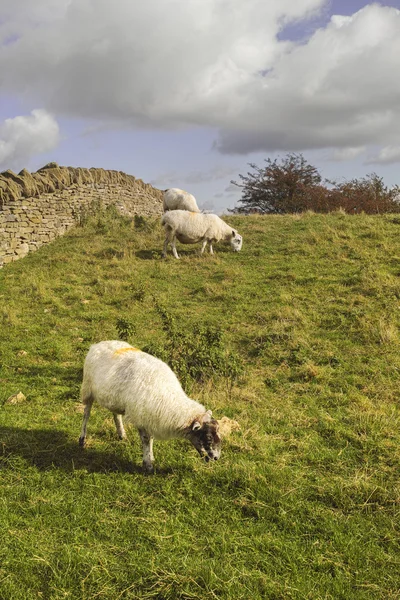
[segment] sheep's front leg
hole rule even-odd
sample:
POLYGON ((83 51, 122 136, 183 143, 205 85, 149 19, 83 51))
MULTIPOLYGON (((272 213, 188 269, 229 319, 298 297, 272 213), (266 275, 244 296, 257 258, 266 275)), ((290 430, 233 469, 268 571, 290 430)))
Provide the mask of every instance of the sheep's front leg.
POLYGON ((139 429, 139 434, 142 442, 143 456, 143 468, 145 472, 150 473, 154 473, 153 461, 154 463, 153 448, 153 438, 143 429, 139 429))
POLYGON ((126 438, 126 434, 123 423, 121 414, 113 413, 114 421, 118 435, 121 440, 126 438))
POLYGON ((176 247, 176 236, 173 236, 172 241, 171 239, 171 244, 172 252, 175 258, 178 259, 180 258, 177 252, 176 247))
POLYGON ((210 240, 209 246, 209 250, 211 255, 212 255, 214 254, 212 244, 212 243, 210 240))

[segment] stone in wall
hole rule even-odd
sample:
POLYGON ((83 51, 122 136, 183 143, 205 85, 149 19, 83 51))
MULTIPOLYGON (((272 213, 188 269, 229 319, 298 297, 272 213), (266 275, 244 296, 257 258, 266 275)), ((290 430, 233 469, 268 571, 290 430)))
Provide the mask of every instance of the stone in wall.
POLYGON ((25 168, 18 175, 9 170, 0 174, 0 267, 22 257, 58 236, 77 224, 82 213, 96 201, 101 202, 103 206, 115 205, 122 215, 134 218, 135 215, 149 216, 162 214, 162 192, 138 179, 123 172, 92 168, 59 167, 56 163, 49 163, 31 175, 25 168))

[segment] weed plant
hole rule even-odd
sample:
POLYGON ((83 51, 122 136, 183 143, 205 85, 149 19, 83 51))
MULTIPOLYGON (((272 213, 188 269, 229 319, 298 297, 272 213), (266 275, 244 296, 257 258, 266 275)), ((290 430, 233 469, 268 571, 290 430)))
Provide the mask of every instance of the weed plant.
POLYGON ((238 355, 234 353, 226 353, 222 330, 220 327, 197 323, 189 330, 178 324, 176 319, 168 310, 164 308, 153 298, 156 311, 161 318, 162 328, 165 334, 163 343, 158 340, 142 349, 168 363, 186 388, 190 389, 193 381, 203 383, 213 380, 217 377, 223 377, 231 386, 243 372, 243 366, 238 355))

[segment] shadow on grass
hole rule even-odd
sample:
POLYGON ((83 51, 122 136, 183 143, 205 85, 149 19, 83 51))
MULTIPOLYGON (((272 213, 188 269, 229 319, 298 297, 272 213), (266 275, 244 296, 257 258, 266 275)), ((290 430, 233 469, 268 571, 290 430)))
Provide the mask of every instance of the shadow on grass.
POLYGON ((107 247, 109 248, 102 249, 101 251, 94 253, 94 256, 99 259, 110 259, 115 258, 122 259, 124 256, 124 252, 118 249, 111 247, 107 247))
MULTIPOLYGON (((162 258, 162 253, 160 249, 150 249, 148 250, 140 250, 135 252, 135 256, 143 260, 164 260, 168 259, 177 260, 173 256, 171 251, 169 248, 166 259, 162 258)), ((179 247, 178 251, 179 257, 200 257, 198 250, 191 249, 187 250, 183 250, 179 247)))
POLYGON ((152 249, 144 250, 145 249, 135 252, 135 256, 143 260, 155 260, 160 259, 162 258, 160 249, 152 249))
MULTIPOLYGON (((86 345, 76 349, 76 354, 80 359, 80 367, 63 367, 56 364, 57 358, 49 352, 48 353, 42 352, 40 358, 49 362, 41 366, 21 363, 17 363, 9 365, 10 375, 5 381, 12 381, 12 373, 18 371, 19 378, 24 378, 19 384, 22 389, 28 385, 26 378, 28 378, 32 381, 35 380, 42 387, 47 386, 51 380, 59 389, 57 396, 59 400, 78 400, 80 396, 80 391, 83 375, 83 364, 85 355, 90 344, 88 342, 86 345)), ((7 394, 0 394, 0 406, 4 405, 7 401, 7 394)))
MULTIPOLYGON (((20 361, 15 360, 8 365, 8 369, 15 372, 18 368, 18 372, 37 378, 46 378, 51 377, 56 379, 60 382, 81 382, 83 374, 83 367, 80 363, 78 367, 67 367, 58 365, 54 363, 55 354, 50 351, 41 350, 36 353, 40 359, 49 361, 47 364, 37 365, 26 362, 24 363, 22 358, 20 361)), ((85 342, 88 345, 77 348, 76 353, 84 356, 90 342, 85 342)), ((78 361, 83 364, 83 360, 78 361)))
MULTIPOLYGON (((56 468, 69 472, 83 469, 92 472, 104 473, 109 472, 116 472, 143 473, 141 465, 141 447, 137 444, 138 455, 137 459, 139 464, 135 464, 129 460, 114 454, 112 450, 106 451, 90 448, 83 449, 79 447, 78 440, 72 440, 64 431, 45 429, 28 430, 21 428, 0 426, 0 466, 14 468, 13 459, 18 456, 41 470, 56 468)), ((174 471, 170 468, 160 468, 156 465, 156 474, 168 474, 174 471)), ((119 442, 122 444, 130 442, 119 442)))

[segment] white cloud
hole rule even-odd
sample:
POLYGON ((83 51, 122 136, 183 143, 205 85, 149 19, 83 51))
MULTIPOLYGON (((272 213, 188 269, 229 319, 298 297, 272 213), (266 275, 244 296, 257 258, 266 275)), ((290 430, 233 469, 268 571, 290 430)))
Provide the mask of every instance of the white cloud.
POLYGON ((238 172, 238 168, 233 167, 229 166, 218 166, 218 165, 207 171, 195 171, 191 172, 184 177, 184 181, 188 183, 206 183, 211 181, 215 181, 229 178, 233 174, 238 172))
POLYGON ((0 123, 0 166, 8 168, 12 165, 25 166, 24 162, 32 156, 49 151, 57 146, 60 138, 58 125, 55 119, 48 113, 45 110, 37 109, 32 111, 31 115, 6 119, 3 123, 0 123))
POLYGON ((189 185, 205 183, 209 183, 213 181, 217 181, 223 179, 227 179, 238 172, 238 168, 229 166, 217 165, 210 169, 203 171, 191 171, 185 174, 172 171, 167 172, 158 176, 150 182, 153 185, 166 189, 168 186, 173 187, 179 187, 185 184, 189 185))
POLYGON ((400 80, 393 75, 400 69, 400 11, 371 4, 351 17, 340 19, 333 19, 325 29, 319 29, 306 44, 294 47, 280 58, 262 86, 255 82, 253 88, 253 115, 237 115, 239 127, 229 126, 223 128, 217 148, 226 153, 235 153, 268 150, 299 150, 328 147, 357 147, 372 144, 387 144, 398 138, 400 133, 400 80))
POLYGON ((376 156, 372 157, 366 161, 366 164, 391 164, 400 162, 400 146, 388 146, 381 149, 380 151, 376 156))
POLYGON ((131 126, 173 128, 197 125, 220 129, 216 147, 221 153, 242 154, 258 151, 276 151, 338 148, 337 161, 343 152, 373 144, 388 147, 396 144, 400 134, 400 78, 396 76, 400 69, 400 11, 372 3, 350 17, 334 16, 329 23, 298 44, 278 40, 278 35, 288 23, 310 16, 327 5, 327 0, 188 0, 148 0, 139 4, 128 0, 27 0, 2 0, 7 10, 0 24, 0 37, 4 42, 0 58, 3 92, 23 94, 25 101, 39 103, 57 114, 131 126))
POLYGON ((4 43, 9 44, 14 43, 25 35, 32 29, 47 23, 51 24, 57 19, 63 16, 70 0, 37 0, 33 3, 32 0, 1 0, 0 44, 4 43))
POLYGON ((338 161, 344 161, 353 160, 358 157, 366 151, 365 145, 360 147, 352 147, 340 148, 334 151, 329 160, 338 161))
POLYGON ((129 0, 61 0, 51 22, 51 7, 57 0, 37 0, 31 5, 27 0, 6 0, 8 19, 0 27, 0 33, 5 40, 4 29, 17 37, 17 41, 2 47, 0 66, 4 86, 10 91, 22 92, 36 101, 39 97, 51 110, 71 116, 111 119, 119 118, 146 126, 151 125, 173 127, 178 125, 209 124, 219 126, 248 104, 247 86, 259 72, 273 65, 278 57, 288 46, 287 42, 277 43, 276 35, 286 23, 306 16, 323 5, 325 0, 248 0, 151 0, 137 4, 129 0))

